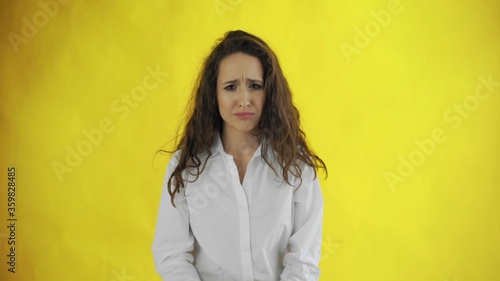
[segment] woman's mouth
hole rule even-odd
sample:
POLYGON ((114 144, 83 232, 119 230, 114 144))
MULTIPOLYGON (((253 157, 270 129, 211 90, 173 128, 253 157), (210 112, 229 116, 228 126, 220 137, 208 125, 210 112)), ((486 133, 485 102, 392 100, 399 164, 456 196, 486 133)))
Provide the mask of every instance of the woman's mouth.
POLYGON ((241 112, 233 114, 238 118, 244 120, 246 120, 252 117, 255 113, 249 112, 241 112))

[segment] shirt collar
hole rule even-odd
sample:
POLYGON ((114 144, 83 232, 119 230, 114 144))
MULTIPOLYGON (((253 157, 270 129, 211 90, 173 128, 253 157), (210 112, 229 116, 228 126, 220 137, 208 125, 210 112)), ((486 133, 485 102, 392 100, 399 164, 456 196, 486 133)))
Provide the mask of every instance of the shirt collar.
MULTIPOLYGON (((221 154, 226 155, 228 155, 227 154, 224 149, 219 132, 216 132, 214 135, 213 143, 212 144, 211 151, 212 155, 214 155, 220 152, 221 154)), ((262 146, 266 143, 264 139, 259 145, 254 154, 254 157, 261 156, 262 146)))
POLYGON ((221 139, 220 134, 220 133, 216 131, 214 134, 214 136, 211 151, 212 155, 214 155, 220 152, 221 153, 225 153, 221 139))

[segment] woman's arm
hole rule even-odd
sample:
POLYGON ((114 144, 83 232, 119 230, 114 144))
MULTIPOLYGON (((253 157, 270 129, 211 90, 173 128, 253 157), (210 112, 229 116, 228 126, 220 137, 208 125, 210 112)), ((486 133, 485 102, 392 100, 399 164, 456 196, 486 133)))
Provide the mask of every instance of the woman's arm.
POLYGON ((192 253, 194 245, 194 238, 189 225, 189 212, 186 200, 182 191, 175 196, 175 200, 176 208, 172 206, 168 191, 167 182, 177 163, 177 153, 174 153, 168 165, 163 185, 161 196, 158 216, 155 235, 152 249, 157 272, 160 274, 163 280, 174 281, 200 281, 199 276, 193 264, 193 257, 192 253))
POLYGON ((314 171, 312 167, 307 166, 303 171, 303 181, 301 186, 295 191, 294 198, 294 224, 292 233, 288 243, 288 250, 284 257, 283 262, 285 267, 280 277, 282 281, 293 281, 297 280, 306 281, 315 281, 319 280, 320 271, 318 265, 320 261, 321 252, 323 209, 323 200, 318 177, 314 178, 314 171))

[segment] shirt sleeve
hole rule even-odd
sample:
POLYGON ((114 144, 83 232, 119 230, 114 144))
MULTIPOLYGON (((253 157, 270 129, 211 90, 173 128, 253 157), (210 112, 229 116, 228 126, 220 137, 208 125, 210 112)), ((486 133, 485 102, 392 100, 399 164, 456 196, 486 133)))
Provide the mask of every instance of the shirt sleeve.
POLYGON ((284 269, 280 277, 282 281, 318 281, 320 274, 319 265, 321 253, 322 230, 323 212, 323 198, 318 177, 314 177, 314 169, 307 165, 303 171, 303 181, 301 186, 294 192, 294 222, 292 233, 288 243, 288 250, 285 254, 283 259, 284 269))
POLYGON ((152 249, 156 270, 163 280, 174 281, 200 281, 200 278, 193 264, 194 259, 192 253, 194 246, 194 237, 190 228, 189 219, 189 212, 186 199, 183 190, 175 195, 175 200, 176 208, 171 203, 171 198, 168 192, 168 180, 177 164, 177 157, 178 153, 174 153, 168 165, 167 171, 163 182, 159 208, 155 234, 152 249))

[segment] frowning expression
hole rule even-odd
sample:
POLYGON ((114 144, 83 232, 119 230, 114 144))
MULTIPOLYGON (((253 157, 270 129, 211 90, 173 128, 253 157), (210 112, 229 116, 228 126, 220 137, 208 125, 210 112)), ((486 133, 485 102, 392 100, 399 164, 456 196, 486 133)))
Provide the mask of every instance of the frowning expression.
POLYGON ((239 52, 228 56, 220 62, 217 83, 217 100, 220 114, 224 122, 223 128, 240 131, 254 132, 257 130, 265 100, 264 82, 262 65, 258 58, 239 52))

